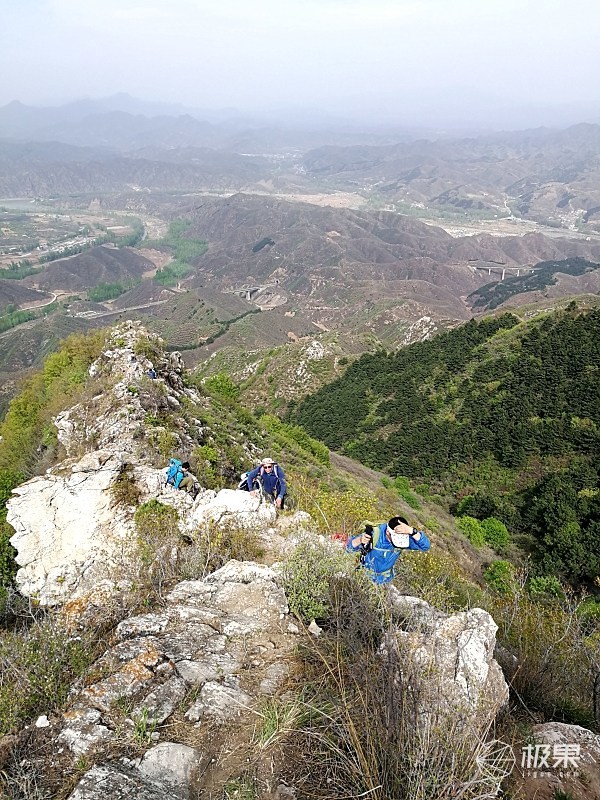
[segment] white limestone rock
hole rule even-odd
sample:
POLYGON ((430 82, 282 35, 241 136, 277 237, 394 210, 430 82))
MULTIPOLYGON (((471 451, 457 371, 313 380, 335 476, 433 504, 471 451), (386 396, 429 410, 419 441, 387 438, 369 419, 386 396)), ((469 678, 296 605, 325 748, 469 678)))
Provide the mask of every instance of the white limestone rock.
POLYGON ((94 752, 113 740, 115 733, 102 723, 100 710, 88 707, 76 707, 64 713, 63 718, 63 727, 57 738, 58 743, 65 746, 77 756, 87 755, 94 752))
POLYGON ((221 489, 214 497, 198 498, 189 517, 189 525, 191 529, 210 523, 222 526, 229 524, 249 529, 260 529, 270 526, 276 519, 276 510, 274 504, 261 502, 259 498, 253 496, 248 492, 230 489, 221 489))
POLYGON ((237 688, 214 682, 207 682, 202 689, 199 698, 185 714, 186 719, 191 722, 197 722, 203 718, 207 718, 215 722, 223 724, 238 716, 245 710, 249 709, 252 699, 247 693, 237 688))
POLYGON ((132 800, 181 800, 181 795, 174 790, 161 783, 148 780, 137 770, 123 764, 112 763, 95 766, 85 774, 67 800, 132 800))
POLYGON ((90 590, 107 577, 107 571, 116 553, 131 536, 131 525, 123 511, 114 508, 109 488, 120 473, 122 466, 119 458, 107 451, 99 451, 86 455, 68 471, 34 478, 18 487, 7 503, 7 519, 16 531, 11 541, 17 552, 16 561, 20 568, 15 579, 20 590, 25 596, 37 597, 42 604, 55 603, 90 590))
POLYGON ((190 800, 197 796, 194 786, 206 757, 196 749, 182 744, 170 742, 164 742, 147 751, 136 767, 143 776, 151 781, 160 783, 173 790, 183 800, 190 800))
POLYGON ((423 713, 449 712, 458 719, 481 720, 482 724, 492 719, 508 703, 509 689, 501 670, 493 656, 497 626, 488 612, 477 608, 451 614, 446 614, 430 606, 423 600, 403 596, 392 586, 388 596, 395 614, 401 613, 402 621, 395 634, 388 636, 385 647, 395 651, 399 646, 406 647, 419 673, 428 677, 423 682, 423 696, 420 701, 423 713))
POLYGON ((187 688, 185 682, 177 676, 173 676, 164 683, 157 687, 143 699, 140 705, 134 709, 133 714, 134 719, 140 719, 144 714, 149 724, 161 725, 173 712, 183 699, 187 688))

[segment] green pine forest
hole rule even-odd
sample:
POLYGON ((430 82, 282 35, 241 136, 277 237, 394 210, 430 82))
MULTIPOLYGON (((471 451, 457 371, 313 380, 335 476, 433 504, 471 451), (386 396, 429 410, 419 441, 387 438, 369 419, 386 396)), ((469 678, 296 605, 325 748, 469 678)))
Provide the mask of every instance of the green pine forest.
POLYGON ((353 363, 343 376, 290 409, 289 417, 327 445, 389 475, 408 477, 415 491, 444 502, 453 513, 483 520, 492 517, 504 522, 537 575, 552 575, 575 584, 592 584, 600 574, 600 310, 579 311, 574 301, 565 309, 523 322, 510 313, 475 321, 399 351, 366 354, 353 363))

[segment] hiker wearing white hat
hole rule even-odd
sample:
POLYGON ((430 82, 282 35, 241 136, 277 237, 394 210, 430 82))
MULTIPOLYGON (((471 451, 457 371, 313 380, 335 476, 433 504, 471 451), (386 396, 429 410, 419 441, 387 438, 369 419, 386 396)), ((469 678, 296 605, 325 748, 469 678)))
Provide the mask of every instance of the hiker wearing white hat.
POLYGON ((246 474, 246 482, 248 489, 252 495, 257 495, 261 493, 260 484, 266 496, 273 498, 276 508, 283 509, 284 505, 287 488, 284 473, 281 467, 270 457, 265 457, 257 467, 246 474), (257 482, 259 483, 259 488, 255 487, 257 482))
POLYGON ((346 551, 360 553, 360 559, 359 566, 364 567, 375 584, 384 584, 390 582, 394 576, 394 567, 402 551, 407 549, 426 551, 430 549, 430 541, 424 532, 412 527, 404 517, 396 516, 385 522, 376 525, 366 524, 363 533, 349 539, 346 546, 346 551))

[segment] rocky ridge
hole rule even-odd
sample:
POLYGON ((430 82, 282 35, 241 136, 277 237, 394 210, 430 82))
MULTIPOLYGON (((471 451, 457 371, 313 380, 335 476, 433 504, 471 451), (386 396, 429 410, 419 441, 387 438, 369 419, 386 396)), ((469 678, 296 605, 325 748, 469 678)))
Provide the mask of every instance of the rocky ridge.
MULTIPOLYGON (((255 759, 255 732, 265 700, 282 701, 303 682, 295 645, 310 635, 289 612, 280 566, 232 560, 213 573, 174 583, 155 607, 121 620, 107 640, 107 649, 72 690, 62 713, 40 718, 34 735, 44 742, 44 758, 58 774, 72 774, 77 763, 89 766, 70 795, 71 800, 95 800, 109 796, 140 799, 202 797, 224 783, 224 769, 230 777, 245 768, 235 753, 255 759)), ((134 505, 154 500, 177 513, 179 535, 193 542, 207 525, 225 528, 229 524, 257 531, 272 557, 294 549, 300 537, 315 538, 315 527, 307 514, 275 517, 275 510, 241 491, 203 489, 196 499, 164 485, 164 477, 141 430, 148 416, 159 410, 172 417, 173 447, 190 448, 203 424, 185 412, 189 402, 196 407, 211 401, 186 385, 179 354, 165 355, 139 324, 127 323, 110 332, 106 349, 90 369, 92 392, 89 400, 59 414, 54 421, 67 458, 44 474, 18 487, 7 507, 20 569, 16 578, 21 592, 40 603, 62 607, 64 619, 75 638, 109 609, 117 592, 124 590, 137 543, 134 505), (116 503, 114 487, 123 476, 138 492, 136 503, 116 503)), ((448 615, 393 589, 388 596, 395 627, 384 644, 388 657, 399 646, 407 648, 418 669, 430 675, 431 692, 422 698, 423 725, 443 712, 459 716, 463 724, 484 730, 508 700, 508 687, 494 658, 496 624, 482 609, 448 615)), ((286 768, 270 766, 259 786, 264 800, 295 796, 285 784, 286 768)), ((173 556, 169 545, 157 555, 167 563, 173 556)))

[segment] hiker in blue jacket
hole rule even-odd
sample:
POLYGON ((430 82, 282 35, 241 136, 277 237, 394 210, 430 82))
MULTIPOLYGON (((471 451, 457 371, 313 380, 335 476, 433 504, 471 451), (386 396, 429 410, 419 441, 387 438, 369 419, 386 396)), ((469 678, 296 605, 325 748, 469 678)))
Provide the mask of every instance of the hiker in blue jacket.
POLYGON ((364 533, 349 539, 346 545, 346 552, 361 552, 360 565, 366 569, 372 581, 377 584, 384 584, 390 582, 394 576, 394 567, 402 551, 407 549, 426 551, 430 549, 430 541, 424 532, 410 526, 404 517, 395 516, 386 523, 382 523, 374 527, 367 523, 364 533))
POLYGON ((248 487, 248 491, 253 495, 257 495, 260 490, 254 488, 253 484, 255 480, 261 481, 266 494, 274 499, 275 504, 277 508, 283 509, 287 489, 284 472, 279 465, 274 462, 271 458, 265 457, 262 461, 260 465, 246 474, 246 482, 248 487))

